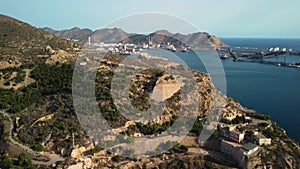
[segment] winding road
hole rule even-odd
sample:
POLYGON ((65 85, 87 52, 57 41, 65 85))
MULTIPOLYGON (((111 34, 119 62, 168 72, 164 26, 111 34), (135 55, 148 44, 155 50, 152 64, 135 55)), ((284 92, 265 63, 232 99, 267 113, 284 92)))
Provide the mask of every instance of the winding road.
POLYGON ((32 163, 36 165, 44 165, 48 166, 60 161, 64 161, 64 158, 56 154, 51 154, 47 152, 37 152, 33 150, 27 146, 24 145, 19 143, 20 142, 15 141, 12 136, 13 130, 14 129, 13 122, 9 114, 5 113, 3 109, 2 112, 0 111, 3 115, 9 118, 10 122, 10 126, 9 137, 8 137, 11 144, 24 150, 24 152, 30 153, 38 157, 45 157, 50 160, 48 161, 44 161, 32 160, 32 163))

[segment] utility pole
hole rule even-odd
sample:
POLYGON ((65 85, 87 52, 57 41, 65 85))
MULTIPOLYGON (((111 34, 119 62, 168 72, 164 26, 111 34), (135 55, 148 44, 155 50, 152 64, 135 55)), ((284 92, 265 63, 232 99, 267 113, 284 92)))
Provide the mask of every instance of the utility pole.
POLYGON ((72 136, 73 148, 75 148, 75 144, 74 133, 72 133, 72 136))

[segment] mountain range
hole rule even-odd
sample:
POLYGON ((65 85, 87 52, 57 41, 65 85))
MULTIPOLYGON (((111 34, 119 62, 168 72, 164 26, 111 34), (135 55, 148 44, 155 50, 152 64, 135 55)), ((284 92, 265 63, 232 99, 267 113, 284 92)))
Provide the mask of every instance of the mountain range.
POLYGON ((104 28, 93 31, 86 28, 82 29, 77 27, 71 29, 58 31, 47 27, 41 29, 55 35, 63 38, 77 40, 81 43, 86 43, 91 36, 91 42, 98 43, 102 42, 107 43, 120 43, 118 42, 126 43, 130 43, 139 44, 148 43, 149 39, 155 44, 170 43, 176 46, 189 46, 195 49, 204 49, 211 48, 218 49, 221 47, 227 45, 218 38, 206 32, 201 32, 193 33, 185 35, 180 33, 172 33, 166 30, 159 30, 155 32, 146 35, 144 34, 128 33, 120 28, 104 28))

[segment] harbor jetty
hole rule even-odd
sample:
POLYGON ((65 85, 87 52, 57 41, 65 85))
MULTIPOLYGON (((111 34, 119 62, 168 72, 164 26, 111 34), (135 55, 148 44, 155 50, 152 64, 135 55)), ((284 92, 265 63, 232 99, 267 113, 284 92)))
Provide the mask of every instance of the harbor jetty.
POLYGON ((300 68, 300 62, 298 61, 293 62, 295 63, 288 63, 287 61, 287 57, 292 56, 299 56, 299 61, 300 59, 300 51, 295 51, 291 49, 275 47, 276 48, 263 49, 244 47, 239 47, 225 46, 227 47, 223 47, 219 50, 223 53, 226 53, 231 57, 233 58, 235 62, 249 62, 265 64, 269 64, 279 66, 291 67, 296 68, 300 68), (273 61, 269 59, 273 58, 277 58, 280 57, 284 57, 284 61, 273 61))

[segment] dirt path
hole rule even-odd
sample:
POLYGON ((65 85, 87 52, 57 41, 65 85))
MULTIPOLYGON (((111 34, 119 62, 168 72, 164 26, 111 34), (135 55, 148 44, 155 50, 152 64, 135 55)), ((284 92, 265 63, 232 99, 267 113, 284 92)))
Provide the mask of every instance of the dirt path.
MULTIPOLYGON (((29 77, 30 75, 31 70, 29 69, 23 69, 23 72, 24 70, 26 74, 24 80, 24 81, 19 83, 14 86, 13 84, 8 85, 10 86, 5 86, 3 83, 5 82, 4 79, 0 79, 0 87, 5 89, 9 89, 13 88, 14 90, 18 90, 18 89, 29 85, 30 84, 35 82, 35 80, 29 77)), ((9 78, 11 79, 15 77, 16 77, 17 73, 18 72, 13 72, 12 76, 9 78)))

